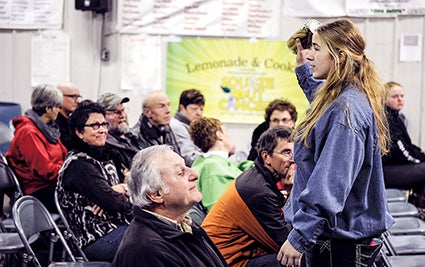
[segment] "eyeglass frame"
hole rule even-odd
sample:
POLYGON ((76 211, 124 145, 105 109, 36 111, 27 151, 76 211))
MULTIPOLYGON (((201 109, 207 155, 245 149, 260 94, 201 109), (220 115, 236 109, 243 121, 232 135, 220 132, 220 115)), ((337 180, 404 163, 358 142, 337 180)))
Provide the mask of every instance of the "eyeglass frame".
POLYGON ((273 151, 273 153, 281 155, 287 158, 289 158, 293 157, 294 154, 292 150, 286 149, 281 152, 273 151))
POLYGON ((73 94, 63 94, 64 97, 68 97, 74 99, 72 100, 77 100, 82 98, 82 97, 81 95, 73 94))
POLYGON ((84 124, 84 127, 90 127, 94 130, 99 130, 101 126, 105 129, 108 129, 109 125, 109 122, 105 121, 103 123, 99 123, 99 122, 88 124, 84 124))

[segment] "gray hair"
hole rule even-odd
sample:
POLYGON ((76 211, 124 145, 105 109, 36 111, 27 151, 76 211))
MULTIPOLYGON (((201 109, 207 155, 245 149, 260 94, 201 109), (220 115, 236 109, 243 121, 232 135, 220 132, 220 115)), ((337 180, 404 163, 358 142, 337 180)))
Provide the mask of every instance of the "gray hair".
POLYGON ((128 180, 128 184, 130 195, 130 200, 134 206, 143 208, 152 206, 153 202, 149 199, 148 194, 156 192, 162 188, 166 194, 168 189, 163 181, 160 173, 158 167, 162 161, 164 153, 173 152, 172 148, 167 145, 156 145, 144 149, 140 151, 134 156, 128 180))
POLYGON ((32 93, 31 98, 31 105, 34 111, 46 110, 44 109, 47 107, 56 107, 61 106, 63 99, 63 95, 61 91, 53 86, 48 84, 40 84, 35 87, 32 93))

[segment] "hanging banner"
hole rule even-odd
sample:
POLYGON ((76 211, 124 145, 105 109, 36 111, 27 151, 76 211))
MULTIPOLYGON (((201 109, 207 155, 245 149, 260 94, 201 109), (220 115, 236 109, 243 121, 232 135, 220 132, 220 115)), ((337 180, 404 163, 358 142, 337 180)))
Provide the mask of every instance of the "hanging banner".
POLYGON ((316 18, 321 17, 340 17, 346 15, 345 8, 345 1, 325 0, 319 0, 321 1, 313 0, 284 0, 283 7, 283 12, 284 16, 295 17, 312 17, 316 18))
POLYGON ((166 77, 166 92, 170 99, 173 112, 177 111, 179 98, 183 90, 193 88, 199 89, 205 95, 206 103, 203 114, 208 117, 215 117, 226 123, 241 123, 254 124, 264 121, 264 111, 269 102, 277 98, 285 98, 292 102, 297 108, 299 117, 303 117, 308 106, 308 103, 297 82, 294 71, 295 65, 295 55, 290 52, 285 41, 253 41, 242 39, 183 38, 180 42, 169 42, 167 48, 166 77))
POLYGON ((357 17, 394 17, 400 15, 425 15, 425 1, 421 0, 359 0, 346 0, 346 11, 348 16, 357 17))
POLYGON ((280 14, 281 6, 281 0, 177 0, 170 1, 145 0, 120 0, 118 3, 118 28, 121 33, 170 34, 177 35, 207 36, 252 37, 266 38, 277 37, 279 33, 280 14))
POLYGON ((40 1, 30 0, 4 0, 0 2, 0 29, 59 29, 62 27, 63 15, 63 0, 44 0, 40 1))

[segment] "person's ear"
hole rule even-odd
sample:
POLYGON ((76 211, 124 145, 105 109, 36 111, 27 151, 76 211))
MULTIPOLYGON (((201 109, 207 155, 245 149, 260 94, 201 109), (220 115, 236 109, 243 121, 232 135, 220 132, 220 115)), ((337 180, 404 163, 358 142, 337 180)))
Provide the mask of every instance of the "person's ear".
POLYGON ((83 133, 78 131, 78 129, 75 129, 76 136, 80 138, 81 139, 83 139, 83 133))
POLYGON ((260 155, 265 165, 270 165, 270 164, 269 160, 270 156, 267 152, 268 151, 261 151, 260 155))
POLYGON ((179 111, 185 110, 185 109, 184 105, 180 104, 179 107, 179 111))
POLYGON ((147 195, 150 200, 154 203, 159 204, 163 203, 164 199, 163 201, 163 192, 160 190, 158 190, 158 191, 154 193, 150 193, 147 195))
POLYGON ((216 136, 218 140, 222 141, 224 137, 223 132, 219 130, 216 131, 216 136))
POLYGON ((346 61, 347 54, 345 52, 341 51, 340 50, 338 54, 339 58, 339 60, 342 64, 343 63, 346 61))

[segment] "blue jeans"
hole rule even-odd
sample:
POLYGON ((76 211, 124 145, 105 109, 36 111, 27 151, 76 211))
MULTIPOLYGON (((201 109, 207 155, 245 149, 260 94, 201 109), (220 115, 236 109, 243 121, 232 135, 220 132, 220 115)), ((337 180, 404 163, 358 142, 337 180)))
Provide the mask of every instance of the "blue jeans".
POLYGON ((312 248, 305 252, 306 261, 308 267, 368 267, 372 266, 382 246, 382 239, 376 239, 372 243, 372 238, 367 238, 360 240, 325 239, 319 239, 312 248))
POLYGON ((124 234, 128 226, 121 226, 106 235, 96 241, 85 248, 84 247, 84 252, 90 261, 105 261, 112 262, 117 251, 124 234))
POLYGON ((277 254, 268 254, 266 255, 257 257, 252 259, 248 261, 247 267, 274 267, 272 266, 278 267, 282 267, 282 265, 278 262, 277 258, 277 254))

